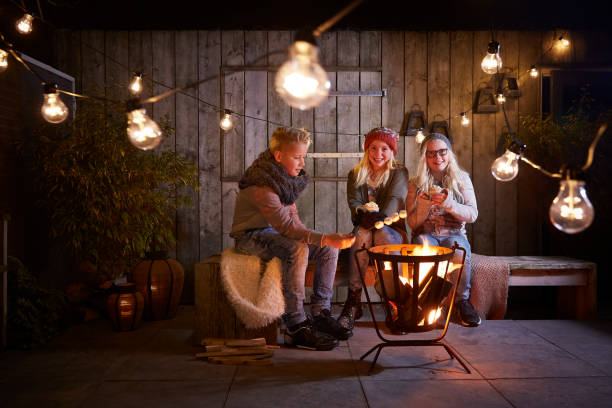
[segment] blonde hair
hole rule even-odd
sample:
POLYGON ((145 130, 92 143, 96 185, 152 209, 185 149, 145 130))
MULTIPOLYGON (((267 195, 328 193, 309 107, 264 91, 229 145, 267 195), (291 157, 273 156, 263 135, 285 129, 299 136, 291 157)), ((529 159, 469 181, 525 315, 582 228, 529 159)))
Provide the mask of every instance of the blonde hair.
MULTIPOLYGON (((463 197, 459 190, 460 184, 460 176, 467 173, 462 169, 461 169, 453 152, 449 147, 447 150, 448 164, 444 172, 444 176, 442 180, 442 187, 448 190, 454 199, 456 200, 463 197)), ((436 183, 434 178, 427 164, 426 157, 426 146, 422 150, 420 155, 415 182, 418 190, 427 193, 431 190, 436 183)))
POLYGON ((285 127, 277 127, 273 133, 270 140, 270 149, 272 153, 281 150, 283 146, 293 143, 303 143, 307 145, 307 149, 311 143, 310 131, 309 133, 306 129, 301 128, 285 127))
POLYGON ((384 186, 388 182, 391 170, 398 166, 393 153, 391 150, 391 157, 387 162, 385 168, 382 172, 375 174, 371 166, 369 159, 369 151, 364 149, 364 155, 361 161, 355 166, 353 170, 356 174, 356 187, 359 187, 368 182, 368 177, 374 183, 374 187, 384 186), (370 178, 371 174, 375 176, 375 178, 370 178))

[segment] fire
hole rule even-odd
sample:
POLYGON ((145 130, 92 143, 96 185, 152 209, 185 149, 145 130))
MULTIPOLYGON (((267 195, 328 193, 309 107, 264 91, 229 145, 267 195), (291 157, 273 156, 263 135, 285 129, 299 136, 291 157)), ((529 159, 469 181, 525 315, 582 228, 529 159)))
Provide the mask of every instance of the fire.
POLYGON ((428 320, 428 324, 430 325, 434 323, 440 316, 442 311, 442 308, 438 307, 437 310, 433 310, 429 313, 428 320))

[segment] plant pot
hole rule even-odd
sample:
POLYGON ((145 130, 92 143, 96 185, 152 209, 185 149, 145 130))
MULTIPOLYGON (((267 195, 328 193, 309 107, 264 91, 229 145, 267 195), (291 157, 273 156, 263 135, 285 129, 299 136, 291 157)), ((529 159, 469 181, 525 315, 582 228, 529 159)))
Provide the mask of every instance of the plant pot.
POLYGON ((107 298, 107 311, 115 329, 119 331, 127 331, 132 330, 138 327, 140 323, 143 314, 145 302, 142 293, 138 292, 134 283, 121 283, 114 286, 114 292, 107 298))
POLYGON ((181 264, 177 261, 168 257, 162 253, 151 253, 151 258, 142 261, 133 268, 128 277, 130 281, 135 283, 138 290, 144 295, 145 305, 144 315, 146 319, 159 320, 175 317, 181 297, 184 281, 184 270, 181 264))

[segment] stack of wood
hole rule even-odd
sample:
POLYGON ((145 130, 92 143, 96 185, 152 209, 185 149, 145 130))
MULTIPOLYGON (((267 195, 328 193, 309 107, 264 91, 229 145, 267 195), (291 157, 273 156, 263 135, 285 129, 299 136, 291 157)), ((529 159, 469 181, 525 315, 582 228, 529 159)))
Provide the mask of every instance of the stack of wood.
POLYGON ((240 339, 205 338, 200 342, 206 351, 201 353, 196 353, 197 358, 207 359, 209 363, 231 365, 242 365, 240 364, 262 366, 272 364, 271 358, 274 354, 274 350, 280 347, 276 345, 266 345, 266 338, 240 339))

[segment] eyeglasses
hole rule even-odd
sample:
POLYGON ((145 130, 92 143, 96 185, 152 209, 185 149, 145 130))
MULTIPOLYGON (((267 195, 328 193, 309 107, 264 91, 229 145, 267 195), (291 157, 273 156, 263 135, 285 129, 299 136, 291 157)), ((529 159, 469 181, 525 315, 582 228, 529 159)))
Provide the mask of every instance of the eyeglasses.
POLYGON ((427 158, 435 158, 437 154, 438 155, 441 157, 443 157, 447 155, 448 149, 446 148, 442 148, 444 149, 434 150, 427 150, 426 153, 427 158))

